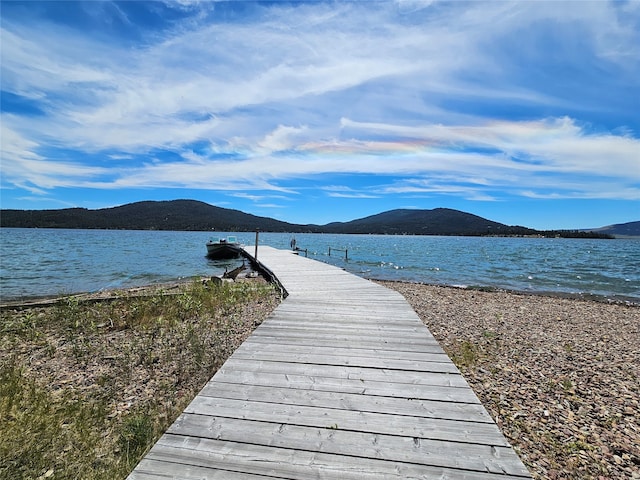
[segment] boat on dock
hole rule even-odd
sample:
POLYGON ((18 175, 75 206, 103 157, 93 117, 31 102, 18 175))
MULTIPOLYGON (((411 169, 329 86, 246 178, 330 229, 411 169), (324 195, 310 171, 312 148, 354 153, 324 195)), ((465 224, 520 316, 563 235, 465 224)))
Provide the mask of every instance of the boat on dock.
POLYGON ((225 238, 221 238, 216 241, 211 239, 206 243, 207 253, 207 257, 214 259, 224 259, 235 258, 241 255, 242 247, 240 243, 237 240, 235 236, 229 236, 225 238))

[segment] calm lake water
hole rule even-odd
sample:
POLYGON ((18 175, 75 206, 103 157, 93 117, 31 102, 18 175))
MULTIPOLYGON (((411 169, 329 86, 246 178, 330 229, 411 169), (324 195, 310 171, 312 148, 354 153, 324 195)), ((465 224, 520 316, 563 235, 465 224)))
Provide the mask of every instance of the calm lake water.
MULTIPOLYGON (((577 294, 640 302, 640 239, 621 239, 611 240, 358 235, 296 234, 297 246, 308 251, 308 257, 339 266, 355 274, 368 278, 409 281, 445 285, 492 287, 536 293, 577 294), (344 253, 336 249, 348 250, 348 260, 344 253)), ((166 282, 199 276, 217 275, 240 264, 241 260, 219 262, 206 258, 206 241, 230 233, 37 229, 1 229, 0 234, 0 296, 3 301, 34 297, 96 291, 166 282)), ((260 243, 287 250, 294 234, 260 233, 260 243)), ((255 233, 235 233, 242 244, 255 244, 255 233)))

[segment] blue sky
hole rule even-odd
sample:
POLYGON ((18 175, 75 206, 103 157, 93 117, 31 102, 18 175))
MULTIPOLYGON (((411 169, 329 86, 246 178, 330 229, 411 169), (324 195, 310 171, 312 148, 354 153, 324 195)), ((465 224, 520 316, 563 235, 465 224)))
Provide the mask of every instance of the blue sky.
POLYGON ((1 2, 1 208, 52 209, 72 207, 103 208, 143 200, 193 199, 295 223, 346 221, 397 208, 455 208, 505 223, 543 229, 591 227, 640 220, 640 1, 506 2, 447 2, 416 0, 330 2, 178 1, 69 2, 5 1, 1 2))

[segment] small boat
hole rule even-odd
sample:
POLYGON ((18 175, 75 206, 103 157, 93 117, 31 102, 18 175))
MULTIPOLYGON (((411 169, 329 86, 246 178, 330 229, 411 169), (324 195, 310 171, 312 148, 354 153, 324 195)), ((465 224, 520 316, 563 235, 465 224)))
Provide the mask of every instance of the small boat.
POLYGON ((242 249, 241 245, 233 235, 225 238, 220 238, 218 241, 210 240, 206 243, 208 257, 214 259, 226 259, 238 257, 241 253, 242 249))

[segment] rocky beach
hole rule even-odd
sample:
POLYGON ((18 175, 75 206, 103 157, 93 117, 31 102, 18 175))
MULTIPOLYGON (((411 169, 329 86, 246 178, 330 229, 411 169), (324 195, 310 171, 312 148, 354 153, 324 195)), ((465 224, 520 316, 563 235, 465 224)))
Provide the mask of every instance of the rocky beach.
POLYGON ((404 296, 458 367, 532 474, 535 479, 640 479, 640 308, 636 305, 604 303, 559 297, 464 289, 395 282, 379 282, 404 296))

